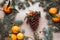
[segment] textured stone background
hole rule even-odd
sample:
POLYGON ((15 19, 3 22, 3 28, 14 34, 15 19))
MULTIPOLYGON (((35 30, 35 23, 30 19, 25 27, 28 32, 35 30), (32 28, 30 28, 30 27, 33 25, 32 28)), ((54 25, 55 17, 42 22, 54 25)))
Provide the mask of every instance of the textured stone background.
MULTIPOLYGON (((40 39, 43 35, 43 33, 39 33, 39 30, 40 32, 43 28, 44 27, 48 27, 47 22, 47 20, 45 18, 46 12, 44 12, 42 7, 38 7, 38 4, 40 3, 37 3, 33 5, 32 6, 30 2, 31 7, 30 5, 30 7, 25 9, 26 10, 18 10, 17 5, 16 8, 20 13, 17 14, 15 20, 22 20, 24 22, 22 26, 21 25, 21 30, 25 30, 25 35, 27 36, 31 36, 33 39, 33 32, 30 27, 30 26, 26 24, 26 20, 24 20, 24 19, 26 15, 26 12, 27 14, 30 10, 39 11, 41 12, 41 16, 38 29, 37 30, 37 31, 39 34, 40 39)), ((60 40, 60 33, 54 33, 54 38, 52 39, 56 40, 60 40)), ((4 12, 0 11, 0 18, 2 18, 3 20, 4 16, 4 12)), ((31 40, 30 38, 29 40, 31 40)))
MULTIPOLYGON (((39 33, 39 31, 43 30, 43 27, 48 27, 47 22, 47 20, 45 18, 46 12, 44 12, 42 7, 38 7, 38 4, 40 3, 37 3, 33 5, 30 6, 32 7, 26 8, 27 9, 22 11, 21 9, 20 11, 21 12, 17 14, 16 19, 16 20, 23 20, 24 22, 23 26, 22 24, 22 29, 23 29, 27 32, 24 34, 28 36, 29 34, 29 36, 34 37, 30 35, 33 35, 33 33, 29 25, 26 24, 26 21, 24 21, 24 16, 25 18, 26 14, 24 14, 29 12, 29 10, 40 11, 41 12, 41 16, 38 29, 37 30, 37 31, 39 34, 40 39, 43 35, 43 33, 39 33), (19 18, 20 19, 18 19, 18 18, 19 18)), ((60 33, 53 33, 53 40, 60 40, 60 33)), ((31 40, 31 39, 30 38, 30 40, 31 40)))

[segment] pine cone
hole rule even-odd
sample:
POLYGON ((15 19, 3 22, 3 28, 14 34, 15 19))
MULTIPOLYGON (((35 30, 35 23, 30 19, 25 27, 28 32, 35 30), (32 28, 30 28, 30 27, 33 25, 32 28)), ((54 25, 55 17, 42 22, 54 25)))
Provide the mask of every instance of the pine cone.
POLYGON ((35 31, 37 28, 39 24, 40 13, 39 16, 37 13, 35 14, 31 17, 27 18, 28 20, 27 21, 30 25, 33 31, 35 31), (33 18, 33 19, 32 20, 32 18, 33 18))

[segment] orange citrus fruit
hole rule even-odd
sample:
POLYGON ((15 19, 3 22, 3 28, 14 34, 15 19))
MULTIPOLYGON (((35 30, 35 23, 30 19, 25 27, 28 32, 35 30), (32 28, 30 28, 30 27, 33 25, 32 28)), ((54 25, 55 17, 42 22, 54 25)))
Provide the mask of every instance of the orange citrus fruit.
POLYGON ((54 18, 53 16, 52 21, 55 22, 59 22, 60 20, 58 17, 54 18))
POLYGON ((11 34, 11 39, 13 40, 17 40, 17 36, 15 34, 11 34))
POLYGON ((17 39, 20 40, 24 39, 24 34, 22 33, 18 33, 17 35, 17 39))
POLYGON ((3 7, 3 11, 8 14, 11 13, 12 10, 9 9, 12 9, 12 6, 7 7, 7 5, 4 5, 3 7))
POLYGON ((18 33, 20 31, 20 27, 18 26, 13 26, 11 30, 12 30, 12 33, 18 33))
POLYGON ((59 10, 55 7, 53 7, 49 9, 49 13, 52 14, 56 14, 58 11, 59 10))

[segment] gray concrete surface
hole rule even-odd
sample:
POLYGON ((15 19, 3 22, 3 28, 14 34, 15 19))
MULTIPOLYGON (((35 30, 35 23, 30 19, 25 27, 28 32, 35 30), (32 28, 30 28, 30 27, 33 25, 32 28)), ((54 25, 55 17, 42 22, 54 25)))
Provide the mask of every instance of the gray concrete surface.
POLYGON ((53 33, 53 40, 60 40, 60 33, 53 33))
MULTIPOLYGON (((43 27, 47 27, 48 25, 47 24, 47 20, 45 18, 46 12, 44 12, 42 7, 38 7, 38 4, 40 3, 35 3, 37 4, 32 5, 28 8, 27 8, 24 10, 18 10, 16 5, 16 8, 19 12, 16 16, 15 20, 22 20, 24 22, 22 26, 21 25, 21 30, 25 30, 25 36, 29 36, 33 38, 33 32, 30 27, 30 26, 26 24, 26 20, 24 20, 24 19, 26 15, 26 13, 27 13, 31 10, 37 11, 41 11, 41 16, 39 24, 40 24, 37 30, 38 34, 39 33, 39 37, 41 38, 43 35, 43 33, 40 34, 40 33, 38 32, 43 30, 43 27)), ((54 37, 53 35, 53 40, 60 40, 60 33, 53 33, 54 37)), ((0 13, 0 18, 3 19, 4 17, 3 13, 4 14, 5 13, 1 12, 0 13)), ((33 39, 28 39, 31 40, 33 39)))

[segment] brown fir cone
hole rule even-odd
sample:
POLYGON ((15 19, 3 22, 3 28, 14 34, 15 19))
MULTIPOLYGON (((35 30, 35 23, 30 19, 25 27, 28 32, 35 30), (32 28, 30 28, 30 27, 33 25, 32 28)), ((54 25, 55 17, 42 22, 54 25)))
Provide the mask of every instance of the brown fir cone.
POLYGON ((38 11, 34 12, 33 11, 31 12, 27 15, 27 23, 29 24, 33 31, 34 31, 38 28, 39 24, 40 12, 36 12, 38 11))
POLYGON ((33 31, 35 31, 37 28, 39 24, 39 17, 38 16, 34 16, 34 19, 32 20, 28 20, 28 22, 30 25, 33 31))

